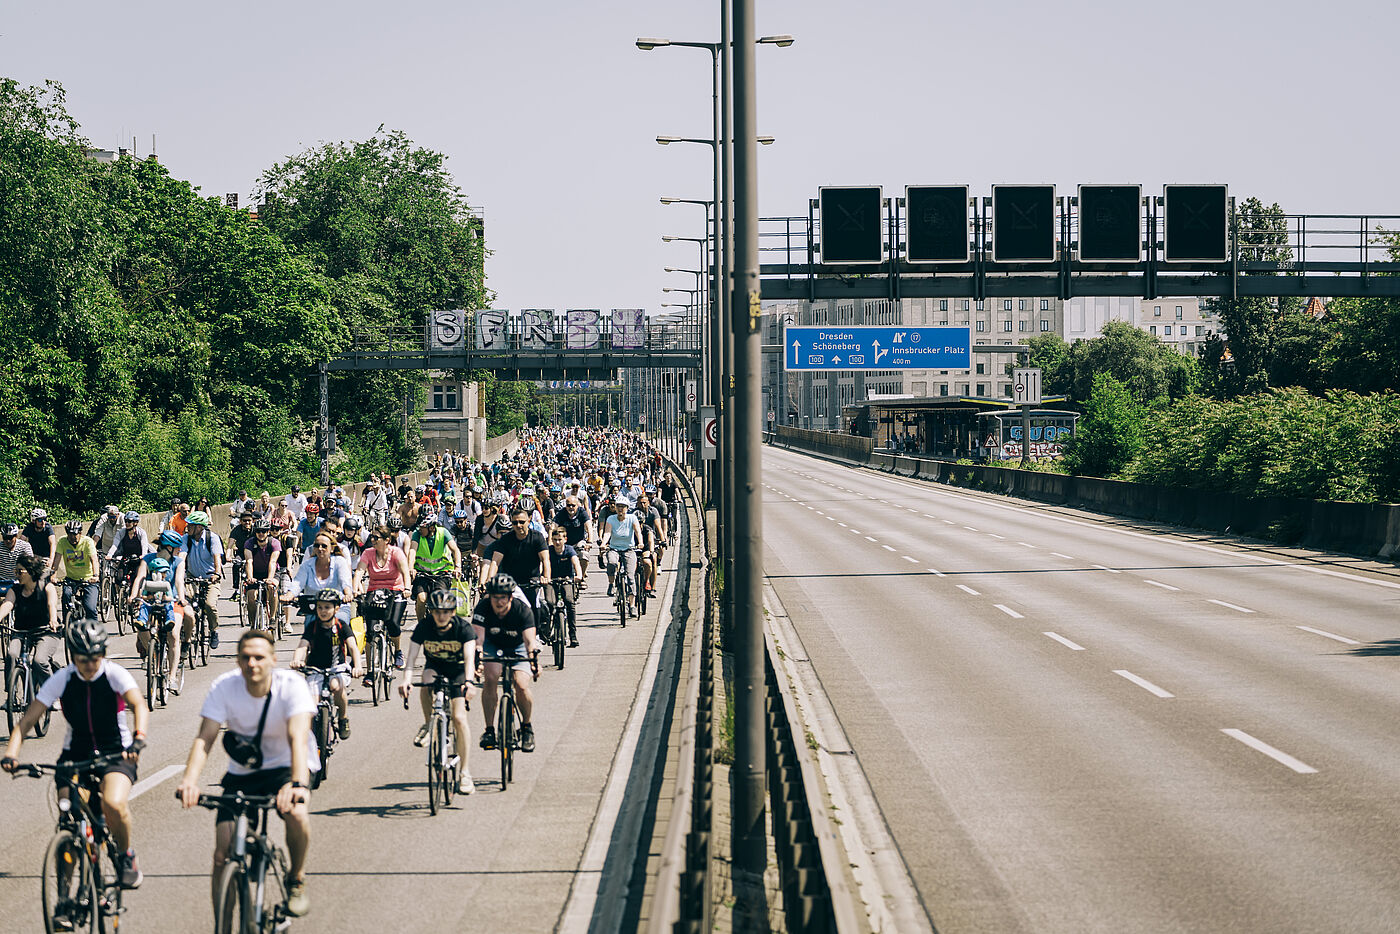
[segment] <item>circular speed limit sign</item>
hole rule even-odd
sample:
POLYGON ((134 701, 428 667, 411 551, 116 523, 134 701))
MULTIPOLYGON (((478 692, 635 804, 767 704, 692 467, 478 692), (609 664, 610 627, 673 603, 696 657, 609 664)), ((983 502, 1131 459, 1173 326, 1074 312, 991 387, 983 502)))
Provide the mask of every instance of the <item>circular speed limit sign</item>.
POLYGON ((718 439, 718 422, 717 418, 711 418, 706 421, 704 427, 705 443, 712 446, 717 445, 718 439))

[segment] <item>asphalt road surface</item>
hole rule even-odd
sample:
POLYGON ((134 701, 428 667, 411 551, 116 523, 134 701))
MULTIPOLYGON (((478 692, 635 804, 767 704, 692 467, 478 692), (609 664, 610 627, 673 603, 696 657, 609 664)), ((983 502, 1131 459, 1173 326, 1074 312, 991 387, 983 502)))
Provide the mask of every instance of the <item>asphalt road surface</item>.
POLYGON ((897 478, 769 448, 764 450, 765 571, 803 642, 873 791, 928 917, 940 932, 1392 932, 1400 930, 1400 575, 1392 565, 1131 522, 897 478))
MULTIPOLYGON (((483 723, 478 701, 469 712, 476 793, 429 817, 426 788, 426 752, 411 745, 422 716, 415 696, 410 713, 397 698, 374 709, 367 689, 355 686, 350 701, 351 736, 336 747, 327 780, 311 797, 312 841, 309 862, 310 915, 292 923, 291 931, 345 932, 502 930, 551 931, 562 921, 595 821, 605 819, 604 796, 653 644, 663 601, 651 600, 645 618, 620 629, 596 560, 579 611, 579 649, 569 650, 563 671, 544 662, 534 690, 537 750, 517 756, 512 784, 502 792, 498 756, 475 747, 483 723)), ((120 930, 148 934, 184 934, 212 929, 208 878, 213 841, 213 816, 203 809, 181 810, 173 795, 199 721, 198 712, 211 679, 232 667, 238 629, 236 605, 221 600, 221 645, 208 668, 197 668, 168 708, 153 711, 133 807, 135 846, 145 878, 140 890, 128 893, 120 930)), ((0 801, 4 816, 0 842, 0 932, 42 932, 39 869, 56 815, 51 781, 0 777, 0 801)), ((61 748, 62 718, 56 714, 48 737, 24 744, 21 761, 53 762, 61 748)), ((115 639, 113 656, 145 684, 132 635, 115 639)), ((202 774, 212 791, 227 759, 219 746, 202 774)), ((296 642, 286 638, 279 643, 278 660, 286 665, 296 642)), ((672 575, 664 570, 657 584, 660 594, 672 575)))

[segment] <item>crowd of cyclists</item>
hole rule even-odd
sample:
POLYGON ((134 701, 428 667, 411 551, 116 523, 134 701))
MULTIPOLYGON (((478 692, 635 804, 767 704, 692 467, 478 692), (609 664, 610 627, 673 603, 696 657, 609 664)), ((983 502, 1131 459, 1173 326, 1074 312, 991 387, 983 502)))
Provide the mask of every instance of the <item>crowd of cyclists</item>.
MULTIPOLYGON (((576 595, 585 589, 591 563, 606 571, 611 597, 619 568, 635 581, 621 619, 637 614, 636 588, 651 593, 681 505, 681 487, 655 448, 633 433, 615 429, 539 428, 520 430, 517 448, 486 464, 452 452, 431 456, 424 483, 373 473, 363 484, 291 491, 281 498, 243 493, 228 507, 227 534, 217 535, 209 502, 172 499, 153 542, 141 526, 141 514, 110 505, 92 522, 69 520, 60 534, 37 507, 26 525, 0 524, 0 626, 6 643, 5 686, 12 727, 0 767, 15 774, 26 736, 50 710, 62 711, 69 728, 58 763, 79 766, 115 842, 119 885, 132 890, 141 884, 128 804, 155 699, 142 693, 130 670, 107 659, 112 628, 134 630, 140 666, 164 677, 162 692, 178 697, 184 668, 220 645, 218 606, 225 577, 241 623, 235 655, 237 667, 215 678, 200 708, 201 720, 176 794, 187 809, 201 803, 200 776, 216 741, 229 756, 223 792, 272 797, 287 829, 286 913, 306 914, 305 862, 310 836, 308 801, 322 763, 312 724, 323 682, 331 694, 337 739, 351 736, 347 691, 372 679, 362 641, 366 627, 382 627, 399 695, 406 707, 417 683, 423 722, 413 743, 427 742, 435 679, 447 682, 457 757, 457 794, 469 794, 467 705, 480 689, 485 723, 479 747, 495 749, 494 713, 507 669, 520 715, 519 751, 534 751, 532 682, 539 674, 538 651, 554 639, 578 647, 576 595), (34 674, 29 698, 12 692, 22 657, 34 674), (279 636, 297 631, 287 669, 276 665, 279 636), (554 632, 550 600, 567 604, 567 625, 554 632)), ((234 815, 226 808, 217 813, 213 879, 216 889, 230 846, 234 815)), ((54 929, 71 929, 75 905, 55 911, 54 929)))

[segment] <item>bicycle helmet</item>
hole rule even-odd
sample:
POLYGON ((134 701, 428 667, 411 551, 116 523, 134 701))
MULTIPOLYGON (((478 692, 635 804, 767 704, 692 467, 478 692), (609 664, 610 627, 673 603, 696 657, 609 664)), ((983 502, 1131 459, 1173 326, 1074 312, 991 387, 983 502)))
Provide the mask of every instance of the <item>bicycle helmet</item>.
POLYGON ((347 531, 357 531, 363 527, 363 519, 357 516, 350 516, 345 523, 345 527, 347 531))
POLYGON ((436 525, 438 520, 436 515, 430 511, 425 513, 420 517, 419 524, 420 526, 436 525))
POLYGON ((399 531, 402 527, 402 521, 396 517, 392 517, 387 520, 386 525, 389 530, 394 532, 399 531))
POLYGON ((65 525, 65 531, 70 533, 77 532, 81 532, 82 528, 82 521, 75 519, 71 519, 65 525))
POLYGON ((334 588, 327 587, 318 591, 315 598, 315 603, 327 603, 339 606, 343 601, 342 594, 334 588))
POLYGON ((163 532, 159 536, 156 543, 158 547, 166 547, 174 550, 178 550, 182 543, 182 537, 175 531, 168 529, 163 532))
POLYGON ((454 520, 463 520, 468 518, 468 514, 466 510, 462 509, 458 509, 453 514, 454 520))
POLYGON ((472 487, 471 491, 473 495, 481 495, 485 492, 483 486, 477 485, 472 487))
POLYGON ((499 573, 486 582, 484 589, 487 595, 493 596, 513 594, 516 588, 516 583, 513 577, 505 573, 499 573))
POLYGON ((47 512, 43 508, 36 507, 31 510, 30 517, 32 521, 42 520, 47 518, 47 512))
POLYGON ((0 529, 0 536, 7 538, 17 537, 20 532, 19 526, 14 523, 5 523, 0 529))
POLYGON ((139 513, 133 510, 125 513, 123 517, 124 521, 129 523, 134 522, 139 522, 141 517, 139 513))
POLYGON ((186 521, 190 525, 198 525, 208 527, 210 523, 208 514, 202 511, 196 511, 189 514, 186 521))
POLYGON ((158 557, 150 560, 147 566, 148 574, 156 574, 169 573, 171 566, 167 560, 158 557))
POLYGON ((266 519, 260 519, 254 522, 254 529, 255 533, 260 532, 271 532, 271 523, 266 519))
POLYGON ((83 617, 69 625, 66 632, 66 640, 70 656, 88 656, 105 654, 107 649, 108 632, 100 622, 83 617))
POLYGON ((458 595, 452 590, 437 590, 430 593, 427 600, 427 606, 429 610, 449 610, 455 612, 458 607, 458 595))
POLYGON ((626 496, 620 494, 613 499, 613 505, 630 506, 631 504, 626 496))
POLYGON ((119 514, 119 508, 115 505, 107 505, 104 510, 105 513, 111 516, 115 516, 119 514))
POLYGON ((320 513, 321 509, 320 505, 315 502, 310 502, 305 508, 306 514, 314 516, 320 513))

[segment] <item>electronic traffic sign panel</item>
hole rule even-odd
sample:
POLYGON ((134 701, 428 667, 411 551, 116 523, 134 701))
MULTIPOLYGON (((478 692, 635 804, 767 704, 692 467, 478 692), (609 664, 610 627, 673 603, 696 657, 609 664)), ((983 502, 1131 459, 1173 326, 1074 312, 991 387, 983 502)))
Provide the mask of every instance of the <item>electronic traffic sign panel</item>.
POLYGON ((906 258, 911 263, 965 263, 969 261, 969 186, 906 186, 905 202, 907 215, 906 258))
POLYGON ((790 326, 784 329, 784 357, 786 370, 833 370, 970 369, 971 336, 969 327, 827 326, 790 326))
POLYGON ((1164 185, 1165 220, 1164 259, 1168 261, 1222 262, 1227 259, 1228 194, 1226 185, 1172 185, 1164 185))
POLYGON ((1078 258, 1085 262, 1138 262, 1141 257, 1142 198, 1140 185, 1080 185, 1078 194, 1079 242, 1078 258))
POLYGON ((876 264, 883 262, 884 228, 882 191, 880 187, 820 187, 819 192, 820 250, 819 263, 876 264))
POLYGON ((1056 199, 1054 185, 992 185, 992 254, 994 262, 1053 262, 1056 258, 1056 199))

